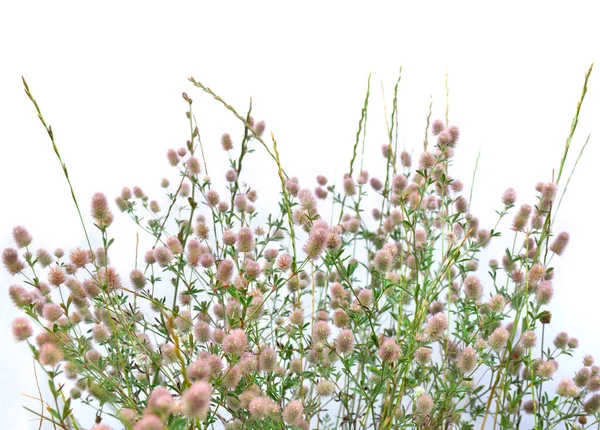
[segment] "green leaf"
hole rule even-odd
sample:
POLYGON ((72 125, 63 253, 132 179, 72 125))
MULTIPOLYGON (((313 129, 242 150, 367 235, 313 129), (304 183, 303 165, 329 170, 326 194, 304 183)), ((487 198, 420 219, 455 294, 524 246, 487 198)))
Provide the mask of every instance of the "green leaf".
POLYGON ((66 420, 68 416, 71 411, 70 406, 71 402, 71 398, 69 397, 66 401, 63 407, 62 418, 62 420, 66 420))
POLYGON ((168 427, 172 430, 183 430, 187 428, 187 419, 184 417, 177 417, 168 427))
POLYGON ((351 277, 358 265, 358 261, 354 260, 355 261, 351 261, 347 269, 348 276, 351 277))

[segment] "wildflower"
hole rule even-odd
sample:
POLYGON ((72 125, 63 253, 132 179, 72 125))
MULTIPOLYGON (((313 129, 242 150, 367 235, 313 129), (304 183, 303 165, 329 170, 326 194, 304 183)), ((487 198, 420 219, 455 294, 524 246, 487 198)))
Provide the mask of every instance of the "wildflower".
POLYGON ((400 157, 401 163, 403 167, 411 167, 412 163, 412 158, 410 154, 408 152, 404 151, 400 154, 400 157))
POLYGON ((594 357, 588 354, 584 356, 583 361, 584 366, 589 366, 593 365, 594 361, 594 357))
POLYGON ((445 314, 440 312, 431 317, 425 327, 425 332, 431 341, 439 340, 442 336, 447 327, 447 318, 445 314))
POLYGON ((94 424, 96 425, 92 426, 90 430, 114 430, 109 425, 105 424, 94 424))
POLYGON ((310 232, 308 242, 305 244, 304 249, 309 259, 314 260, 318 258, 321 254, 326 246, 329 238, 329 230, 327 227, 317 226, 315 228, 314 224, 310 232))
POLYGON ((194 334, 195 336, 197 341, 202 342, 208 342, 210 338, 211 330, 209 325, 206 321, 199 320, 195 323, 194 328, 194 334))
POLYGON ((22 286, 16 285, 11 285, 9 288, 9 295, 12 301, 17 308, 22 308, 27 305, 32 303, 33 299, 29 292, 26 291, 22 286))
POLYGON ((15 226, 12 232, 14 240, 18 248, 23 248, 27 247, 31 243, 33 239, 25 227, 21 226, 15 226))
POLYGON ((534 283, 540 280, 546 275, 546 271, 545 267, 540 264, 534 264, 530 269, 528 274, 529 276, 530 281, 534 283))
POLYGON ((568 334, 565 332, 561 332, 556 335, 556 336, 553 341, 554 345, 558 348, 563 350, 566 349, 569 338, 568 334))
POLYGON ((256 134, 256 135, 260 137, 264 133, 266 126, 265 122, 264 121, 260 121, 254 126, 254 130, 256 134))
POLYGON ((156 262, 156 258, 155 260, 153 249, 146 251, 144 258, 144 261, 145 263, 150 265, 155 263, 156 262))
POLYGON ((433 134, 436 136, 440 134, 445 128, 444 122, 438 119, 437 119, 432 122, 432 124, 431 129, 433 134))
POLYGON ((426 394, 422 394, 417 397, 415 401, 416 411, 417 414, 428 414, 432 411, 434 404, 432 397, 426 394))
POLYGON ((233 149, 233 144, 230 136, 228 133, 224 133, 221 138, 221 144, 224 150, 227 151, 233 149))
POLYGON ((114 268, 115 267, 101 267, 98 272, 98 280, 101 286, 105 287, 107 291, 112 291, 121 287, 120 277, 114 268))
POLYGON ((328 180, 325 176, 321 175, 318 175, 316 178, 317 183, 321 186, 325 186, 327 184, 328 180))
POLYGON ((507 329, 501 327, 497 327, 494 331, 488 338, 488 344, 494 351, 498 352, 503 349, 506 345, 510 334, 507 329))
POLYGON ((200 264, 205 268, 211 268, 214 263, 214 258, 211 253, 207 252, 209 253, 205 253, 200 256, 200 264))
POLYGON ((52 256, 47 250, 43 249, 38 249, 36 252, 36 257, 38 261, 42 266, 44 268, 48 267, 53 261, 53 257, 52 256))
POLYGON ((329 397, 333 395, 335 389, 335 385, 334 382, 328 380, 322 379, 322 380, 318 382, 315 388, 317 394, 321 397, 329 397))
POLYGON ((92 329, 92 337, 97 343, 105 342, 109 339, 110 335, 110 331, 109 330, 105 325, 101 324, 96 324, 92 329))
POLYGON ((247 259, 244 263, 244 271, 246 276, 250 278, 257 278, 261 272, 261 268, 258 262, 255 261, 250 259, 247 259))
POLYGON ((483 292, 483 287, 480 280, 474 275, 468 275, 464 282, 464 289, 466 298, 473 301, 476 301, 481 299, 483 292))
POLYGON ((572 398, 578 396, 580 391, 576 386, 573 380, 565 378, 558 385, 556 391, 557 394, 563 397, 572 398))
POLYGON ((189 157, 186 163, 187 168, 189 172, 193 175, 199 175, 201 172, 201 166, 200 161, 194 156, 190 156, 192 157, 189 157))
POLYGON ((116 198, 115 196, 115 203, 121 212, 125 212, 128 208, 129 210, 129 202, 122 197, 121 196, 117 196, 116 198))
POLYGON ((303 324, 304 320, 304 311, 300 309, 296 309, 291 313, 290 318, 290 323, 296 325, 296 326, 300 326, 303 324))
POLYGON ((347 327, 350 323, 350 318, 348 314, 342 309, 336 309, 333 314, 332 320, 334 325, 341 328, 343 327, 347 327))
POLYGON ((450 183, 450 188, 452 188, 452 191, 459 193, 463 190, 464 186, 465 186, 462 181, 457 179, 453 179, 451 185, 450 183))
POLYGON ((225 176, 226 181, 232 183, 236 181, 237 179, 237 173, 235 170, 231 169, 230 169, 226 171, 225 176))
POLYGON ((199 359, 191 363, 187 368, 187 374, 189 378, 195 381, 208 379, 211 373, 211 368, 210 364, 207 360, 203 359, 199 359))
POLYGON ((270 372, 274 371, 277 364, 277 354, 275 350, 270 347, 265 347, 261 352, 259 358, 259 363, 260 369, 264 372, 270 372))
POLYGON ((383 188, 383 184, 378 178, 372 177, 369 182, 374 191, 379 191, 383 188))
POLYGON ((218 266, 217 273, 217 280, 223 284, 229 284, 233 275, 233 272, 235 268, 235 265, 233 261, 229 259, 221 261, 218 266))
POLYGON ((492 296, 489 301, 488 300, 487 306, 490 311, 494 313, 498 313, 502 312, 506 305, 506 302, 504 298, 501 294, 497 294, 493 296, 492 296))
POLYGON ((380 358, 383 362, 392 362, 398 359, 401 353, 401 349, 394 339, 387 339, 383 341, 380 347, 378 354, 380 358))
POLYGON ((425 152, 421 154, 419 161, 419 169, 424 170, 425 170, 432 168, 436 163, 436 156, 433 154, 429 152, 425 152))
POLYGON ((6 248, 3 252, 2 256, 3 262, 7 270, 11 275, 15 275, 21 271, 25 268, 25 264, 19 258, 17 250, 13 248, 6 248))
POLYGON ((238 232, 236 239, 237 248, 238 252, 251 252, 254 248, 254 237, 252 231, 249 227, 242 227, 238 232))
POLYGON ((559 256, 563 254, 566 247, 568 243, 570 238, 569 234, 565 232, 560 232, 562 233, 559 233, 554 241, 550 246, 550 250, 559 256))
POLYGON ((458 361, 458 367, 463 374, 467 374, 473 371, 477 365, 477 354, 476 350, 469 346, 463 350, 458 361))
POLYGON ((173 236, 167 238, 165 242, 168 249, 174 254, 180 254, 183 252, 183 248, 178 238, 179 237, 173 236))
POLYGON ((220 201, 220 197, 217 191, 213 190, 208 190, 210 191, 207 191, 205 196, 206 200, 206 202, 209 206, 214 207, 218 205, 220 201))
POLYGON ((191 187, 189 182, 186 181, 182 183, 179 190, 179 196, 185 198, 189 196, 190 195, 191 187))
POLYGON ((520 208, 518 212, 513 221, 512 230, 515 231, 523 231, 526 225, 532 210, 531 206, 527 204, 523 204, 520 208))
POLYGON ((27 339, 32 336, 33 330, 30 321, 25 317, 21 316, 14 319, 11 326, 14 338, 18 341, 23 341, 27 339))
POLYGON ((532 415, 536 408, 537 410, 537 401, 533 400, 528 400, 523 403, 523 410, 527 413, 532 415))
POLYGON ((167 152, 167 158, 171 166, 176 166, 179 162, 180 161, 179 156, 175 150, 173 149, 168 149, 167 152))
POLYGON ((44 344, 40 347, 39 354, 39 360, 42 365, 49 366, 54 366, 60 362, 63 361, 64 357, 62 350, 56 345, 53 343, 49 342, 44 344))
POLYGON ((374 260, 374 266, 376 271, 383 273, 390 271, 392 267, 393 261, 393 257, 391 253, 385 250, 379 250, 376 254, 374 260))
POLYGON ((290 269, 292 264, 292 257, 289 253, 284 253, 279 255, 277 259, 276 264, 279 269, 283 271, 286 271, 290 269))
MULTIPOLYGON (((167 365, 178 361, 178 358, 175 345, 171 343, 165 343, 167 344, 163 344, 160 348, 161 355, 163 360, 163 363, 167 365)), ((188 376, 189 378, 189 374, 188 372, 188 376)))
POLYGON ((326 341, 329 336, 331 332, 331 330, 329 324, 325 321, 319 321, 314 325, 313 330, 313 338, 317 341, 326 341))
POLYGON ((135 430, 163 430, 163 423, 160 418, 153 414, 149 414, 143 416, 140 420, 136 422, 133 428, 135 430))
POLYGON ((148 399, 148 410, 157 415, 158 416, 163 416, 168 413, 173 408, 174 404, 174 400, 169 390, 166 387, 158 386, 153 389, 148 399))
POLYGON ((302 362, 300 358, 292 358, 290 361, 290 371, 293 373, 301 373, 303 368, 302 362))
POLYGON ((202 420, 206 418, 210 405, 212 392, 212 388, 206 381, 196 381, 182 394, 182 411, 187 417, 202 420))
POLYGON ((592 376, 589 381, 587 385, 588 390, 592 392, 595 392, 600 390, 600 375, 594 375, 594 371, 592 370, 591 374, 592 376))
POLYGON ((504 191, 504 192, 502 196, 502 202, 506 205, 513 205, 516 201, 517 196, 516 192, 514 188, 509 188, 504 191))
POLYGON ((584 409, 587 413, 591 414, 595 414, 600 408, 600 394, 596 394, 592 396, 585 402, 584 409))
POLYGON ((291 425, 296 425, 299 420, 301 420, 303 412, 304 412, 304 408, 302 404, 299 400, 292 400, 287 404, 282 413, 283 419, 285 422, 291 425))
POLYGON ((536 299, 539 305, 546 305, 552 300, 553 296, 553 289, 551 281, 542 281, 536 289, 536 299))
POLYGON ((48 275, 48 280, 50 284, 55 286, 59 286, 64 283, 66 279, 66 275, 63 268, 60 266, 54 266, 49 270, 48 275))
POLYGON ((433 351, 432 348, 426 347, 420 347, 416 349, 415 354, 415 360, 422 365, 424 365, 430 361, 431 357, 433 351))
POLYGON ((361 305, 367 308, 371 307, 373 303, 373 294, 372 290, 368 289, 361 289, 358 294, 358 300, 361 305))
POLYGON ((247 198, 245 194, 237 194, 234 199, 234 205, 235 209, 239 212, 245 212, 243 211, 253 212, 251 211, 250 210, 250 206, 247 202, 247 198))
POLYGON ((101 227, 106 227, 110 225, 113 220, 113 216, 108 206, 108 202, 104 194, 99 192, 92 195, 91 206, 91 212, 92 216, 97 224, 101 227))
POLYGON ((230 355, 236 355, 240 356, 248 347, 248 339, 246 333, 241 329, 235 329, 227 335, 225 337, 223 340, 223 353, 230 355))
POLYGON ((297 180, 293 180, 296 178, 291 178, 293 179, 286 180, 285 183, 285 187, 288 193, 293 196, 297 196, 298 193, 300 188, 299 187, 297 180))
POLYGON ((181 310, 178 315, 175 319, 174 323, 177 329, 181 333, 188 333, 192 328, 192 318, 191 314, 189 310, 181 310))
POLYGON ((163 246, 159 246, 154 249, 153 254, 154 259, 160 267, 164 267, 168 266, 174 257, 172 251, 168 248, 163 246))
POLYGON ((146 279, 142 271, 138 269, 133 269, 130 273, 130 281, 133 286, 138 290, 140 290, 144 288, 146 284, 146 279))
POLYGON ((588 383, 590 379, 591 375, 591 373, 589 369, 585 367, 576 372, 576 373, 573 379, 575 385, 581 388, 585 387, 588 383))
POLYGON ((558 366, 555 360, 551 360, 547 361, 542 361, 537 365, 535 369, 535 373, 541 378, 550 379, 556 371, 558 366))
POLYGON ((537 337, 535 332, 531 331, 527 331, 522 334, 521 339, 521 343, 524 348, 531 348, 535 347, 537 341, 537 337))
POLYGON ((249 404, 248 409, 252 417, 258 419, 269 417, 279 413, 280 409, 278 405, 272 400, 268 397, 261 396, 259 397, 257 396, 252 399, 249 404))
POLYGON ((349 353, 353 350, 354 346, 354 336, 351 330, 347 329, 340 330, 340 332, 335 343, 337 353, 340 354, 349 353))

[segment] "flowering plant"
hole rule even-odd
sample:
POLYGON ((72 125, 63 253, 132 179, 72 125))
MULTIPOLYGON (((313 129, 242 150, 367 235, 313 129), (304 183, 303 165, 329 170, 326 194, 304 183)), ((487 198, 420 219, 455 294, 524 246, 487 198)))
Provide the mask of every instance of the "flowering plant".
MULTIPOLYGON (((6 247, 1 255, 6 271, 22 280, 8 289, 12 302, 26 314, 13 320, 13 337, 26 343, 47 375, 52 398, 37 415, 60 429, 85 428, 76 417, 76 402, 96 409, 95 430, 112 428, 103 419, 134 429, 355 428, 517 428, 528 415, 534 429, 581 428, 600 422, 600 369, 589 354, 576 374, 560 381, 553 397, 544 385, 557 374, 558 362, 578 347, 578 341, 562 331, 550 343, 543 333, 552 316, 546 308, 553 298, 554 261, 564 253, 570 238, 567 232, 554 233, 552 227, 565 190, 563 170, 591 71, 590 67, 557 176, 536 185, 537 201, 517 204, 517 192, 509 187, 501 197, 497 223, 486 229, 472 213, 461 181, 452 176, 451 167, 460 132, 446 120, 427 121, 428 133, 416 163, 409 152, 399 150, 394 132, 397 125, 396 86, 387 142, 381 149, 386 166, 375 176, 357 166, 358 148, 364 138, 369 96, 367 92, 349 170, 338 187, 320 174, 315 188, 304 186, 282 168, 275 138, 265 138, 266 123, 238 113, 209 88, 191 78, 192 84, 217 99, 241 121, 244 131, 238 139, 224 133, 220 143, 229 156, 230 169, 225 172, 226 187, 221 190, 205 172, 206 161, 192 109, 194 101, 184 93, 191 135, 184 148, 167 150, 167 160, 176 173, 176 181, 162 180, 168 201, 166 210, 139 187, 124 188, 114 203, 151 240, 125 276, 111 260, 113 211, 105 194, 96 193, 91 198, 92 232, 81 218, 87 244, 67 251, 35 248, 29 231, 20 225, 12 229, 16 247, 6 247), (281 188, 279 206, 265 218, 256 213, 257 191, 241 180, 244 166, 256 143, 263 147, 276 164, 281 188), (487 276, 480 266, 480 255, 489 243, 502 235, 497 225, 511 215, 512 247, 488 263, 487 276), (329 223, 317 201, 332 203, 329 223)), ((47 131, 71 189, 77 211, 81 211, 52 132, 25 81, 25 89, 47 131)))

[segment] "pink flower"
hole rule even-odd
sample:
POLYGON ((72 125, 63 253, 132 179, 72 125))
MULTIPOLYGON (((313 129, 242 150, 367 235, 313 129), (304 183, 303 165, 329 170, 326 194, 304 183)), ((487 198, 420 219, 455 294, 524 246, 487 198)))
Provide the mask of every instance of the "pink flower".
POLYGON ((243 352, 247 350, 248 346, 248 338, 244 330, 240 329, 235 329, 225 336, 223 340, 223 353, 230 355, 236 355, 241 356, 243 352))
POLYGON ((12 323, 12 330, 14 338, 18 341, 23 341, 27 339, 32 336, 33 330, 30 321, 25 317, 21 316, 14 319, 12 323))
POLYGON ((378 353, 381 360, 385 362, 391 362, 396 360, 400 357, 401 349, 394 339, 386 339, 381 345, 378 353))
POLYGON ((24 248, 28 246, 33 241, 32 237, 24 226, 15 226, 13 229, 13 238, 18 248, 24 248))

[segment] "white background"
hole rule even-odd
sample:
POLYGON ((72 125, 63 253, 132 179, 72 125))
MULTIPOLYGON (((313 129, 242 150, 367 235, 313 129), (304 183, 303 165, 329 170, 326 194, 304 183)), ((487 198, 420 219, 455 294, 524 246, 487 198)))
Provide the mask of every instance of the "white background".
MULTIPOLYGON (((519 203, 532 202, 536 181, 550 181, 561 156, 588 65, 599 60, 600 31, 591 2, 558 7, 548 3, 503 3, 495 7, 462 2, 450 5, 426 2, 417 7, 399 2, 382 3, 268 2, 229 3, 216 7, 189 2, 20 2, 0 4, 0 249, 12 245, 11 230, 14 225, 28 226, 37 247, 70 249, 84 241, 66 183, 47 136, 22 88, 21 75, 25 76, 55 136, 87 219, 90 195, 103 190, 112 201, 122 186, 140 185, 153 198, 159 197, 159 179, 173 172, 165 160, 166 149, 183 147, 188 136, 183 90, 193 98, 212 177, 220 179, 228 162, 218 143, 223 131, 239 137, 240 126, 223 107, 186 81, 190 75, 213 89, 243 113, 253 97, 255 118, 265 120, 278 141, 285 170, 312 188, 316 174, 324 173, 334 181, 346 172, 369 75, 372 71, 372 96, 367 139, 367 164, 375 176, 383 164, 379 148, 385 141, 382 85, 389 113, 391 93, 399 67, 403 66, 399 95, 401 142, 417 154, 422 145, 429 98, 433 99, 433 118, 443 118, 445 105, 444 78, 448 70, 450 90, 450 122, 460 126, 461 136, 456 155, 454 175, 469 185, 477 153, 481 152, 472 208, 484 227, 492 227, 502 191, 509 186, 518 189, 519 203)), ((589 132, 592 138, 574 176, 555 226, 572 234, 567 253, 556 264, 553 333, 563 330, 581 339, 581 348, 571 362, 561 362, 560 376, 571 376, 584 353, 600 354, 598 335, 598 210, 598 161, 600 157, 600 66, 593 74, 567 165, 571 167, 589 132)), ((0 279, 0 429, 38 428, 20 406, 27 400, 22 394, 37 395, 28 348, 13 341, 9 322, 17 315, 6 293, 13 282, 3 270, 0 279)), ((270 196, 276 196, 278 180, 274 166, 259 146, 245 180, 257 188, 263 207, 276 209, 270 196)), ((113 233, 123 268, 133 265, 134 231, 128 220, 118 214, 113 233)))

